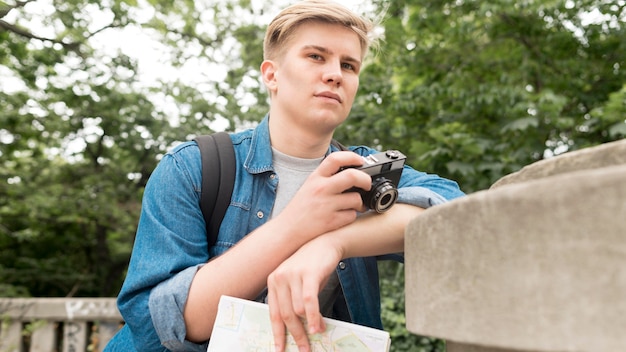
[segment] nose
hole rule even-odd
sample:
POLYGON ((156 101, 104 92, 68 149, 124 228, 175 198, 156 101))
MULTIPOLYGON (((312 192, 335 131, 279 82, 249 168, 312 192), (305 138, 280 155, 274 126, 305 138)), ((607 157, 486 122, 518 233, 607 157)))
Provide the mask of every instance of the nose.
POLYGON ((343 77, 340 64, 336 63, 338 64, 331 64, 327 65, 326 69, 324 72, 323 77, 323 81, 327 83, 332 84, 340 85, 343 79, 343 77))

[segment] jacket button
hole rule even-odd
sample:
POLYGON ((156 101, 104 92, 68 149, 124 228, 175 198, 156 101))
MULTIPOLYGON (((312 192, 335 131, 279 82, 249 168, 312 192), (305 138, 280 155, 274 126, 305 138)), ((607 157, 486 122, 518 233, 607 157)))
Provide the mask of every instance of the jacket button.
POLYGON ((273 180, 274 179, 276 178, 276 174, 275 173, 271 173, 273 174, 270 174, 269 178, 273 180))
POLYGON ((257 217, 260 219, 262 219, 264 217, 264 213, 262 211, 258 211, 257 213, 257 217))
POLYGON ((343 270, 347 267, 346 266, 345 262, 341 261, 340 263, 339 261, 339 267, 342 271, 343 270))

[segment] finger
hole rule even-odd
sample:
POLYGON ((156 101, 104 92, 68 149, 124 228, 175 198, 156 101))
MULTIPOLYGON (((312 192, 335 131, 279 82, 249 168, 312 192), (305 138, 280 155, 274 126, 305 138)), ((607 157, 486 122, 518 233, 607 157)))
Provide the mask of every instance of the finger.
MULTIPOLYGON (((289 297, 289 299, 278 298, 282 301, 278 304, 280 313, 281 326, 291 334, 300 351, 309 351, 309 342, 302 318, 294 310, 291 303, 294 297, 289 297)), ((284 330, 282 333, 284 339, 284 330)))
POLYGON ((325 232, 332 231, 347 225, 353 222, 357 219, 358 215, 357 210, 353 209, 347 209, 343 210, 335 211, 332 217, 327 219, 325 225, 326 229, 325 232))
POLYGON ((302 283, 299 277, 294 277, 294 279, 290 281, 289 286, 290 287, 291 307, 285 305, 285 309, 292 309, 296 316, 301 317, 305 317, 305 303, 302 298, 303 293, 302 287, 302 283))
MULTIPOLYGON (((271 291, 273 299, 272 305, 275 312, 270 314, 270 318, 272 325, 272 332, 274 336, 274 342, 277 347, 277 351, 283 351, 285 348, 285 329, 290 332, 300 351, 310 351, 309 340, 301 318, 294 310, 294 297, 300 297, 292 295, 292 289, 296 292, 301 292, 301 289, 293 288, 302 284, 297 280, 289 281, 289 276, 287 273, 277 270, 268 277, 268 291, 271 291), (289 285, 281 284, 282 283, 289 283, 289 285)), ((304 310, 305 309, 301 308, 303 317, 304 310)))
POLYGON ((275 291, 273 290, 268 290, 268 303, 270 314, 270 319, 274 341, 275 351, 278 352, 284 352, 286 343, 286 333, 285 326, 282 320, 279 307, 276 302, 278 302, 275 291))
POLYGON ((324 325, 320 311, 318 293, 320 289, 320 283, 316 280, 306 280, 303 289, 304 294, 303 296, 306 318, 308 332, 311 334, 315 334, 323 332, 324 325))
MULTIPOLYGON (((310 351, 310 345, 308 337, 302 321, 298 316, 292 315, 294 316, 289 316, 289 319, 285 323, 287 329, 291 334, 293 338, 295 343, 298 347, 298 351, 302 352, 305 351, 310 351)), ((287 317, 283 317, 284 320, 287 317)))
POLYGON ((323 176, 331 176, 335 174, 343 168, 355 167, 363 165, 363 158, 359 155, 353 152, 345 151, 330 153, 322 162, 316 171, 323 176))
POLYGON ((280 301, 279 305, 281 313, 281 318, 287 330, 292 336, 300 351, 308 351, 310 347, 308 337, 303 319, 305 316, 305 305, 302 298, 302 284, 301 279, 298 277, 288 281, 289 290, 281 290, 282 295, 278 295, 280 301))
POLYGON ((317 170, 309 176, 308 180, 316 180, 309 184, 308 185, 310 190, 315 197, 331 194, 339 194, 353 188, 358 188, 368 190, 371 188, 372 179, 368 174, 360 170, 353 168, 348 168, 329 176, 318 177, 323 173, 317 170))
POLYGON ((360 211, 363 206, 363 200, 361 196, 358 192, 354 191, 350 191, 348 192, 344 192, 338 195, 334 200, 336 204, 338 209, 343 209, 348 210, 348 209, 360 211))
POLYGON ((363 171, 353 168, 349 168, 343 170, 332 176, 333 180, 337 187, 345 191, 350 188, 356 187, 368 191, 371 187, 372 179, 370 175, 369 175, 363 171))

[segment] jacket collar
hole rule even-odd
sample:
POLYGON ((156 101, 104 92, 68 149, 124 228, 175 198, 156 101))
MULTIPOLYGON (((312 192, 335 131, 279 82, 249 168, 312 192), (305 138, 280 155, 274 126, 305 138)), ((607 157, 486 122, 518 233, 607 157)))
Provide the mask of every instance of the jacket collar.
MULTIPOLYGON (((273 165, 271 143, 269 128, 269 114, 267 114, 253 131, 249 150, 244 163, 244 167, 250 174, 257 174, 267 172, 274 171, 273 165)), ((330 144, 326 155, 340 150, 336 145, 330 144)))
POLYGON ((266 115, 256 128, 253 131, 249 150, 244 163, 244 167, 249 173, 254 174, 265 173, 263 172, 273 171, 272 153, 269 130, 269 115, 266 115))

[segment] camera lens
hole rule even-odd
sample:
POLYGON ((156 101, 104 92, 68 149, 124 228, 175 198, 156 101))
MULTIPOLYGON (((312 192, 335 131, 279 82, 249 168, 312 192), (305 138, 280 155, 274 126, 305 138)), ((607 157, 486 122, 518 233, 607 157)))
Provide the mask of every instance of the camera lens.
POLYGON ((389 203, 393 201, 393 197, 391 194, 387 193, 381 198, 379 204, 382 206, 387 206, 389 203))
POLYGON ((398 195, 397 189, 392 182, 385 178, 381 178, 374 181, 372 185, 372 188, 369 193, 369 199, 364 202, 369 208, 374 210, 379 213, 385 212, 396 202, 398 195))

